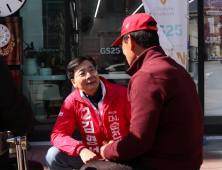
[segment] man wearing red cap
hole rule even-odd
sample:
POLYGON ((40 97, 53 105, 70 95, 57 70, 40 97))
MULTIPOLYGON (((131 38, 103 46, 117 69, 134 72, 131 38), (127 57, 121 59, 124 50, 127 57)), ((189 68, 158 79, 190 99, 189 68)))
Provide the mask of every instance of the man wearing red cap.
POLYGON ((122 45, 123 52, 130 66, 127 72, 131 77, 128 87, 128 98, 131 104, 131 110, 130 133, 124 137, 121 141, 115 142, 111 141, 100 149, 101 155, 109 162, 103 161, 95 161, 85 165, 81 170, 86 169, 117 170, 115 169, 138 170, 199 170, 203 160, 203 155, 202 151, 204 130, 203 125, 203 114, 194 82, 187 71, 180 65, 174 61, 171 57, 167 56, 159 44, 159 38, 157 32, 157 23, 150 15, 143 13, 128 16, 124 21, 121 32, 121 36, 116 40, 112 46, 118 45, 122 45))

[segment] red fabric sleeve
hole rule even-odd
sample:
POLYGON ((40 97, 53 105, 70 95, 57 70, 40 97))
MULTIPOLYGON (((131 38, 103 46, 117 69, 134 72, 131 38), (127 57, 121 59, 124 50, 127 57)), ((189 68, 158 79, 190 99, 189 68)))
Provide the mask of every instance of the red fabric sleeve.
POLYGON ((150 149, 153 143, 155 136, 155 132, 158 124, 159 116, 164 104, 164 100, 162 94, 163 94, 161 89, 157 82, 150 76, 145 73, 140 73, 139 77, 136 77, 136 81, 132 80, 131 86, 129 86, 130 94, 129 99, 131 102, 131 114, 130 129, 130 133, 124 137, 121 141, 112 143, 105 148, 104 152, 104 156, 108 159, 112 161, 121 161, 132 158, 138 156, 142 154, 150 149))
POLYGON ((56 122, 52 132, 51 135, 51 140, 52 144, 60 150, 67 154, 71 156, 79 156, 79 150, 82 148, 79 146, 83 146, 84 148, 84 144, 72 138, 72 135, 75 130, 76 126, 76 122, 75 117, 74 108, 70 101, 67 99, 66 99, 62 107, 56 122))
POLYGON ((127 97, 127 93, 125 93, 125 102, 124 100, 125 104, 124 111, 126 119, 130 122, 131 118, 131 105, 127 97))

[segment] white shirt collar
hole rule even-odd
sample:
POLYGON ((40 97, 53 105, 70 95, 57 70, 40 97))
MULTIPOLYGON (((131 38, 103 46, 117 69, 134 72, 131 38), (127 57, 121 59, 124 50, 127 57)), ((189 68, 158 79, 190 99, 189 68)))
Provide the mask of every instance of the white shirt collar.
MULTIPOLYGON (((102 94, 103 96, 101 100, 105 100, 104 99, 106 93, 106 89, 104 83, 103 84, 102 80, 100 80, 101 90, 102 88, 102 94)), ((90 102, 91 103, 89 99, 84 95, 82 90, 78 89, 80 90, 80 96, 84 99, 90 102)))

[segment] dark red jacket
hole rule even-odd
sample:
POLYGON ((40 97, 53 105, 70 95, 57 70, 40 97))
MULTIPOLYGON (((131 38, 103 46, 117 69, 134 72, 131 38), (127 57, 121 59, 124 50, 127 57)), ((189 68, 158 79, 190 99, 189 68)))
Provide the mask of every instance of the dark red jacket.
POLYGON ((115 161, 120 161, 139 156, 142 163, 152 168, 160 170, 191 170, 197 168, 202 164, 203 156, 202 150, 203 142, 203 135, 204 131, 203 124, 203 115, 200 103, 195 84, 187 71, 168 56, 167 57, 160 46, 155 46, 146 50, 138 57, 127 71, 128 74, 132 76, 128 88, 128 97, 131 104, 131 111, 130 132, 123 140, 107 146, 104 151, 104 154, 107 159, 115 161))

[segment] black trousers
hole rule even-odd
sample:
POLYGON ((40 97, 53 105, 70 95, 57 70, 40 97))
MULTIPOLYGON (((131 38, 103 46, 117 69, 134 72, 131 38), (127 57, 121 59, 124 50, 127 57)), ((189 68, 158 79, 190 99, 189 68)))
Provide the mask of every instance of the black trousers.
MULTIPOLYGON (((82 167, 80 170, 157 170, 146 166, 139 161, 139 158, 134 158, 132 159, 120 162, 116 162, 102 161, 93 161, 88 163, 83 166, 82 167)), ((195 170, 199 170, 200 168, 201 167, 194 169, 195 170)))

